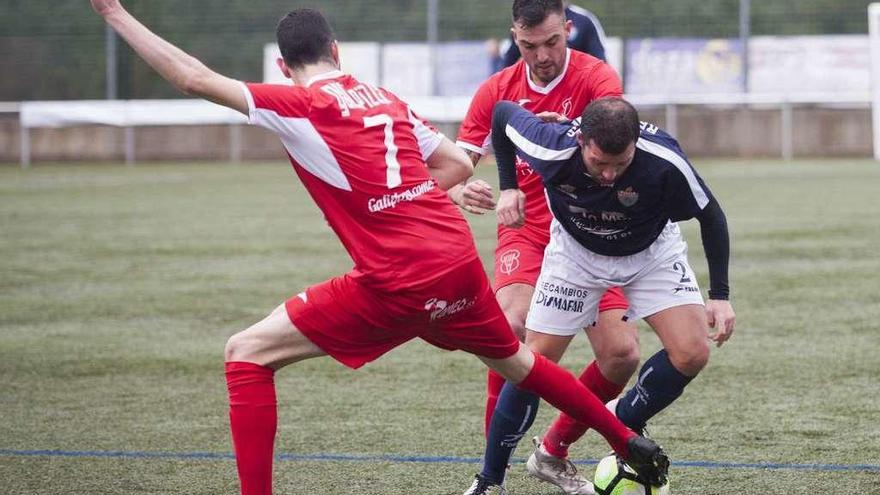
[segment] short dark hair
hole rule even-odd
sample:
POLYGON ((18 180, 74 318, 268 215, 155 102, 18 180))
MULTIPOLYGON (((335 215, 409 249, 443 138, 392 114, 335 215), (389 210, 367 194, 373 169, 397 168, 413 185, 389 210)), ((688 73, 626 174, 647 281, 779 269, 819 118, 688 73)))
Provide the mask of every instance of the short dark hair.
POLYGON ((585 143, 588 144, 592 140, 604 153, 617 154, 624 152, 629 145, 637 141, 640 135, 640 122, 637 110, 626 100, 616 97, 604 97, 590 103, 584 110, 581 116, 580 129, 585 143))
POLYGON ((565 12, 562 0, 514 0, 512 10, 512 14, 513 22, 529 28, 539 25, 552 13, 560 14, 564 16, 565 12))
POLYGON ((318 10, 307 8, 302 8, 290 12, 279 21, 276 32, 278 45, 285 63, 292 68, 298 68, 308 64, 313 64, 323 60, 333 62, 331 45, 335 38, 329 23, 318 10))

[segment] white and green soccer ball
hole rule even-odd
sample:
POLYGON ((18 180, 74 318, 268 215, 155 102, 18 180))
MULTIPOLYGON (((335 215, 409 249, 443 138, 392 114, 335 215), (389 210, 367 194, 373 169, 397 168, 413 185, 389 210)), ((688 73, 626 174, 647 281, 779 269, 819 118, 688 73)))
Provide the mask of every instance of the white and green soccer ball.
POLYGON ((595 470, 594 485, 597 495, 670 495, 670 488, 668 480, 662 487, 650 486, 638 476, 636 472, 615 455, 613 454, 602 459, 595 470))

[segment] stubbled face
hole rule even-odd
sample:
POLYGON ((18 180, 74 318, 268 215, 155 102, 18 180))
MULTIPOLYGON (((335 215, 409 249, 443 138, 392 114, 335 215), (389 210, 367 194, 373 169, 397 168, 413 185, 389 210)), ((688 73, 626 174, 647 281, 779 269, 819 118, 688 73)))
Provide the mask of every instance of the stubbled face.
POLYGON ((635 154, 635 143, 631 143, 621 154, 612 154, 606 153, 591 139, 588 143, 584 143, 582 138, 579 135, 579 140, 586 172, 591 178, 602 186, 607 187, 611 187, 626 170, 632 162, 635 154))
POLYGON ((571 21, 565 21, 562 14, 551 13, 542 23, 532 27, 525 27, 517 22, 513 23, 512 31, 514 40, 520 50, 523 60, 529 67, 533 82, 542 86, 548 84, 562 73, 564 69, 566 58, 567 39, 571 28, 571 21))

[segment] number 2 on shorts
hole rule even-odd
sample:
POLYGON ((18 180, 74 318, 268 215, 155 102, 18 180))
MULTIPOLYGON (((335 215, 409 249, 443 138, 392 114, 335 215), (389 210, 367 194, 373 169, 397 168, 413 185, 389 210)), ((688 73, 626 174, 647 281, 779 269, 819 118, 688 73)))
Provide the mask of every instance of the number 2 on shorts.
POLYGON ((690 283, 691 281, 690 277, 688 277, 686 268, 683 262, 678 261, 673 264, 673 270, 681 274, 680 283, 684 284, 685 283, 690 283))

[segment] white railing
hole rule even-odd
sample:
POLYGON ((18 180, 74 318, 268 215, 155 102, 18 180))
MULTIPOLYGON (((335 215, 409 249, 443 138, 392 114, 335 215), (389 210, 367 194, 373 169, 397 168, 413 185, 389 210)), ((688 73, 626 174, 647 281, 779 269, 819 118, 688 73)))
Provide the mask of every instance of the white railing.
POLYGON ((665 107, 665 130, 674 136, 678 136, 678 106, 745 106, 763 108, 779 108, 781 115, 781 147, 780 154, 782 159, 789 161, 794 158, 794 127, 793 110, 795 106, 818 105, 852 108, 868 108, 872 99, 869 92, 841 92, 837 93, 817 92, 806 92, 802 93, 749 93, 715 94, 665 95, 626 95, 627 99, 639 108, 652 107, 665 107))
POLYGON ((0 102, 0 113, 19 113, 20 103, 16 102, 0 102))
MULTIPOLYGON (((19 113, 21 128, 21 166, 27 168, 31 162, 30 129, 45 127, 66 127, 80 125, 110 125, 124 128, 125 163, 135 163, 135 127, 150 125, 228 125, 230 129, 229 144, 229 157, 233 162, 241 159, 241 125, 246 122, 245 116, 224 107, 200 100, 86 100, 82 101, 0 102, 0 112, 19 113)), ((781 113, 782 159, 793 159, 793 107, 805 105, 826 105, 851 108, 867 108, 872 100, 868 92, 845 93, 702 94, 684 95, 627 95, 627 99, 640 108, 663 107, 665 111, 665 129, 673 135, 677 135, 678 121, 678 107, 683 106, 745 106, 763 108, 778 108, 781 113)), ((470 101, 470 97, 408 97, 411 107, 424 118, 435 123, 459 123, 466 114, 470 101)))

